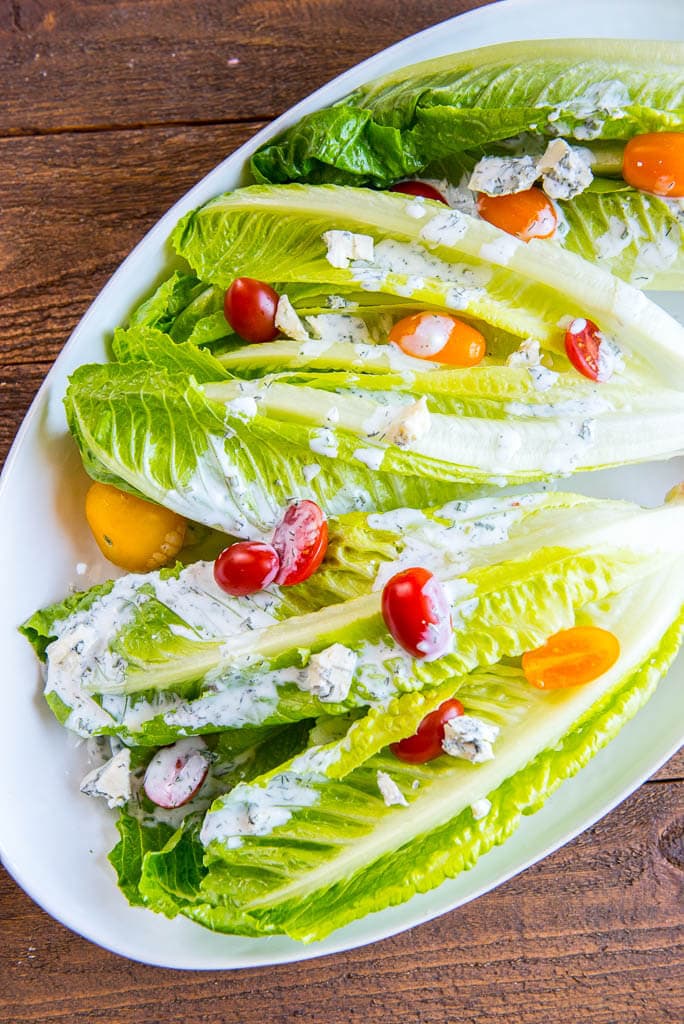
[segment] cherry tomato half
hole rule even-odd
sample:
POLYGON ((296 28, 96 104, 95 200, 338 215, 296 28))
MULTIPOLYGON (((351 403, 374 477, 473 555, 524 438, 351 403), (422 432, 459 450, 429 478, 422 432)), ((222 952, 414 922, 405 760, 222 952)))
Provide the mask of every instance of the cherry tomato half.
POLYGON ((188 737, 158 751, 148 765, 144 778, 143 787, 148 798, 158 806, 169 809, 182 806, 187 803, 197 794, 207 775, 210 760, 206 746, 201 737, 188 737))
POLYGON ((280 560, 274 547, 265 543, 253 541, 244 541, 233 544, 220 553, 214 564, 214 577, 218 586, 227 593, 233 596, 246 596, 260 591, 274 580, 280 567, 280 560))
POLYGON ((486 343, 482 334, 468 324, 449 314, 430 312, 421 312, 404 318, 393 325, 388 336, 390 342, 394 342, 407 354, 414 357, 460 367, 468 367, 476 365, 483 359, 486 351, 486 343))
POLYGON ((463 705, 457 700, 452 698, 445 701, 436 709, 425 716, 419 725, 415 734, 396 743, 390 744, 390 750, 397 757, 405 762, 417 764, 426 762, 434 759, 443 753, 442 744, 444 737, 444 726, 447 721, 464 714, 463 705))
POLYGON ((390 187, 389 191, 420 197, 443 203, 444 205, 448 205, 447 201, 443 195, 434 187, 426 183, 418 181, 409 180, 396 183, 390 187))
POLYGON ((617 637, 609 631, 593 626, 583 626, 563 630, 550 637, 544 645, 522 655, 522 666, 527 682, 540 689, 555 689, 587 684, 607 672, 617 660, 620 654, 620 646, 617 637))
POLYGON ((684 132, 658 132, 635 136, 626 143, 623 158, 623 176, 626 182, 635 188, 661 196, 684 197, 684 132))
POLYGON ((328 528, 322 510, 315 502, 306 499, 291 504, 286 510, 281 521, 274 531, 273 545, 280 559, 280 567, 275 579, 276 583, 285 586, 297 584, 309 578, 319 567, 325 555, 328 542, 328 528))
POLYGON ((480 193, 477 198, 477 209, 481 218, 525 242, 535 238, 549 238, 555 233, 558 220, 556 211, 552 202, 539 187, 531 187, 530 189, 510 195, 492 196, 480 193))
POLYGON ((106 558, 114 564, 131 572, 144 572, 158 568, 166 564, 178 554, 185 540, 187 523, 183 517, 164 507, 137 497, 110 485, 96 482, 88 490, 85 503, 85 515, 98 546, 106 558))
POLYGON ((393 576, 384 586, 381 606, 383 618, 388 629, 398 644, 418 659, 429 661, 442 657, 450 648, 452 640, 452 626, 449 602, 443 587, 437 578, 424 567, 412 567, 393 576))
POLYGON ((565 336, 565 348, 568 358, 574 367, 584 376, 594 381, 598 381, 600 372, 599 353, 601 342, 601 333, 597 325, 592 321, 585 318, 576 318, 568 325, 565 336))
POLYGON ((265 282, 246 277, 241 277, 234 280, 225 294, 224 305, 225 318, 236 333, 248 343, 261 343, 274 340, 278 333, 275 323, 277 307, 279 299, 278 293, 265 282))

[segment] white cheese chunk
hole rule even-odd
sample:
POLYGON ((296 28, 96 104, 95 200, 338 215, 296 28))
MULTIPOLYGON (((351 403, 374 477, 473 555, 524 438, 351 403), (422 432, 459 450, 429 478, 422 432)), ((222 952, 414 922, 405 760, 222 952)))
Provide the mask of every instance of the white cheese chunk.
POLYGON ((490 196, 506 195, 525 191, 531 187, 537 179, 539 175, 536 162, 531 156, 527 155, 522 157, 505 157, 493 156, 485 157, 476 164, 468 183, 468 188, 474 191, 484 193, 490 196))
POLYGON ((499 733, 499 727, 472 716, 463 715, 452 719, 445 723, 442 747, 445 752, 451 756, 462 758, 476 764, 494 759, 492 746, 499 733))
POLYGON ((482 798, 475 801, 471 806, 471 810, 474 820, 477 821, 487 816, 490 810, 492 805, 490 800, 486 798, 482 798))
POLYGON ((130 748, 123 748, 105 763, 87 774, 83 779, 80 786, 80 791, 86 795, 104 798, 110 808, 123 806, 131 797, 130 762, 130 748))
POLYGON ((384 801, 385 805, 389 807, 395 805, 408 806, 408 802, 395 782, 388 774, 378 769, 377 774, 377 784, 384 801))
POLYGON ((570 199, 583 192, 591 184, 593 177, 588 157, 585 150, 569 146, 564 139, 558 138, 549 143, 545 152, 538 161, 538 170, 542 178, 542 186, 547 195, 553 199, 570 199))
POLYGON ((327 246, 327 260, 334 267, 340 269, 347 269, 352 260, 372 261, 374 256, 374 240, 372 236, 361 234, 357 234, 343 230, 330 230, 323 233, 322 237, 327 246))
POLYGON ((281 295, 277 305, 275 321, 275 326, 287 337, 296 341, 305 342, 311 339, 302 322, 290 301, 287 295, 281 295))
POLYGON ((409 405, 401 407, 399 413, 393 418, 384 435, 384 440, 392 444, 403 447, 423 437, 429 432, 431 424, 431 417, 427 405, 426 397, 422 396, 419 400, 409 405))
POLYGON ((312 656, 307 667, 306 686, 314 696, 323 702, 337 702, 344 701, 348 695, 353 677, 357 656, 355 652, 341 644, 335 643, 318 654, 312 656))
POLYGON ((540 344, 538 340, 531 338, 527 338, 521 342, 519 348, 508 356, 506 360, 506 365, 510 367, 521 367, 526 368, 539 366, 541 363, 541 355, 540 344))

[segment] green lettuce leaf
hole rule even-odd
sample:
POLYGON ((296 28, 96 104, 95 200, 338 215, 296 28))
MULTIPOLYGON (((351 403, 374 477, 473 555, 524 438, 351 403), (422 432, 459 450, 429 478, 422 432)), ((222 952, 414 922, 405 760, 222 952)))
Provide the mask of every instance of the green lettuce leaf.
POLYGON ((252 158, 252 171, 257 182, 283 183, 293 181, 382 186, 419 173, 432 161, 531 131, 551 137, 561 135, 579 140, 626 139, 643 132, 681 130, 684 125, 684 48, 681 43, 586 39, 507 43, 439 58, 402 69, 359 88, 332 107, 307 115, 278 138, 265 144, 252 158))
MULTIPOLYGON (((474 678, 457 691, 468 712, 485 715, 501 726, 494 760, 476 766, 445 757, 418 767, 396 761, 388 752, 376 755, 338 782, 310 773, 306 782, 287 777, 279 807, 287 809, 273 828, 248 835, 242 829, 233 843, 218 840, 216 822, 207 831, 207 872, 200 886, 207 901, 184 909, 192 919, 221 930, 252 927, 254 935, 281 932, 304 941, 317 940, 359 916, 405 900, 472 866, 481 854, 510 836, 524 814, 536 812, 564 779, 573 775, 625 724, 652 693, 676 653, 683 635, 681 564, 667 575, 666 599, 661 601, 663 576, 658 574, 612 601, 585 609, 584 619, 617 632, 623 653, 614 668, 591 684, 572 690, 534 693, 520 680, 516 699, 500 701, 500 693, 516 693, 515 681, 510 675, 497 686, 496 669, 483 679, 474 678), (389 773, 409 806, 385 806, 377 790, 377 770, 389 773), (482 819, 476 820, 471 805, 486 797, 492 806, 482 819)), ((252 820, 264 808, 256 794, 263 780, 256 780, 251 787, 240 787, 214 804, 204 823, 221 817, 229 828, 230 810, 240 804, 253 805, 252 820)))
MULTIPOLYGON (((445 482, 375 472, 359 461, 352 466, 315 451, 313 429, 300 436, 301 447, 295 447, 277 422, 264 421, 261 435, 255 437, 254 420, 248 418, 255 401, 247 385, 236 384, 238 393, 227 404, 209 398, 195 377, 203 367, 195 366, 192 374, 175 372, 179 367, 152 366, 136 359, 130 362, 80 367, 71 377, 65 401, 69 428, 80 449, 87 472, 94 478, 164 505, 190 519, 241 538, 267 534, 281 515, 282 508, 295 499, 309 498, 319 503, 331 515, 357 508, 392 508, 408 504, 425 505, 446 499, 453 489, 445 482)), ((194 349, 170 344, 171 360, 205 364, 211 357, 194 349)), ((147 341, 164 337, 147 333, 147 341)))

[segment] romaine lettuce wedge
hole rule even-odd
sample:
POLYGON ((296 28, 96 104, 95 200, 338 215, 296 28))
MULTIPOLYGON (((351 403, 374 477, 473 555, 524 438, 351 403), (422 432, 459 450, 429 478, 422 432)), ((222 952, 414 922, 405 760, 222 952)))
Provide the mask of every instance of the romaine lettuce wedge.
POLYGON ((140 888, 148 904, 172 917, 179 912, 213 929, 251 935, 282 933, 303 941, 315 941, 359 917, 410 898, 473 866, 483 853, 508 838, 524 816, 538 810, 563 780, 575 774, 626 723, 652 693, 679 648, 684 624, 682 556, 669 572, 653 574, 627 590, 581 610, 577 620, 614 631, 621 642, 621 656, 611 670, 586 686, 550 692, 532 690, 515 666, 499 666, 467 676, 456 690, 467 712, 500 727, 493 760, 474 765, 445 755, 425 765, 408 765, 394 758, 388 749, 367 748, 341 770, 339 759, 355 749, 353 734, 364 721, 352 723, 342 739, 308 750, 276 769, 219 797, 200 825, 181 831, 158 853, 148 854, 143 861, 140 888), (378 771, 389 775, 404 801, 387 806, 378 787, 378 771), (195 866, 191 884, 181 891, 175 879, 188 873, 188 864, 195 866))
POLYGON ((359 88, 330 108, 309 114, 278 138, 265 144, 251 159, 256 180, 274 182, 301 181, 371 184, 379 188, 420 172, 431 160, 530 131, 551 136, 564 135, 585 141, 595 139, 626 139, 638 133, 662 130, 681 130, 684 125, 684 46, 680 43, 595 39, 580 39, 506 43, 450 55, 409 66, 359 88))
POLYGON ((405 68, 361 87, 330 108, 309 114, 279 137, 265 144, 251 159, 256 182, 361 185, 384 188, 403 178, 445 179, 442 194, 461 188, 459 200, 474 208, 474 195, 466 187, 474 164, 485 155, 539 155, 549 139, 561 136, 584 148, 596 176, 589 190, 570 200, 558 202, 562 223, 554 241, 641 287, 681 289, 684 285, 684 249, 681 206, 630 189, 622 179, 622 145, 638 133, 684 130, 684 47, 680 42, 664 43, 601 39, 508 43, 456 54, 405 68))
POLYGON ((630 504, 544 494, 453 503, 428 513, 405 509, 381 515, 351 515, 331 524, 331 546, 322 571, 297 588, 270 587, 251 598, 230 598, 215 586, 210 563, 119 579, 111 587, 36 614, 23 629, 47 659, 46 697, 62 722, 82 735, 113 734, 140 745, 166 744, 181 735, 281 724, 327 713, 341 715, 354 708, 382 706, 403 694, 434 689, 445 682, 538 645, 547 636, 574 623, 579 608, 631 586, 684 552, 684 505, 675 503, 647 512, 630 504), (392 642, 380 615, 381 588, 390 575, 409 565, 425 565, 444 581, 452 605, 454 650, 434 663, 417 662, 392 642), (352 655, 347 692, 326 702, 312 687, 311 657, 339 643, 352 655))

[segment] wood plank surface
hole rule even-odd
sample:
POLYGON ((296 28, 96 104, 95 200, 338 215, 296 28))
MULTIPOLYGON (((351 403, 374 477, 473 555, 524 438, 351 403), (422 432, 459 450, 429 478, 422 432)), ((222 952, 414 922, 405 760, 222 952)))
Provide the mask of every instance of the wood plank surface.
POLYGON ((54 923, 0 875, 0 919, 4 936, 0 951, 0 1021, 12 1024, 273 1024, 303 1021, 325 1024, 562 1024, 666 1024, 684 1019, 684 949, 681 900, 684 859, 684 784, 644 786, 614 813, 559 852, 492 893, 437 920, 375 945, 314 961, 225 974, 166 971, 130 963, 91 946, 54 923))
POLYGON ((390 0, 255 0, 251 2, 160 0, 67 0, 0 0, 0 47, 5 73, 0 102, 0 134, 17 134, 176 122, 188 123, 271 118, 341 72, 405 36, 468 9, 481 6, 488 0, 425 0, 401 5, 390 0))
MULTIPOLYGON (((403 36, 479 3, 316 0, 225 2, 218 0, 0 0, 0 466, 33 395, 69 334, 118 263, 156 220, 188 187, 272 117, 334 75, 403 36)), ((477 902, 405 934, 364 949, 301 964, 229 974, 164 971, 128 962, 94 947, 47 917, 0 868, 0 1024, 280 1024, 301 1020, 322 1024, 406 1022, 413 1024, 669 1024, 684 1019, 683 881, 684 871, 684 754, 680 754, 617 810, 563 850, 477 902)))

